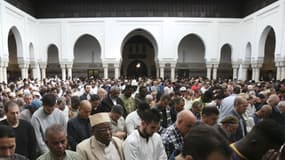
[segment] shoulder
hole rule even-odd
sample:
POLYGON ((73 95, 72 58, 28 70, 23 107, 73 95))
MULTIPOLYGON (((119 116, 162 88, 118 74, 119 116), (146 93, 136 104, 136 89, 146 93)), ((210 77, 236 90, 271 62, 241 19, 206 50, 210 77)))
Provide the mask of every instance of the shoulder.
POLYGON ((75 159, 73 158, 77 159, 81 159, 79 154, 76 152, 70 150, 66 150, 67 159, 75 159))
POLYGON ((36 159, 38 160, 43 160, 47 159, 47 158, 49 154, 49 152, 47 152, 41 155, 41 156, 36 159))
POLYGON ((139 130, 137 130, 133 131, 130 135, 128 135, 125 141, 125 143, 134 143, 138 142, 140 137, 138 131, 139 130))
POLYGON ((84 149, 82 150, 86 149, 86 146, 89 146, 90 142, 92 137, 89 138, 84 140, 77 145, 77 148, 84 149))
POLYGON ((15 153, 12 159, 15 160, 30 160, 24 156, 23 156, 19 154, 17 154, 15 153))

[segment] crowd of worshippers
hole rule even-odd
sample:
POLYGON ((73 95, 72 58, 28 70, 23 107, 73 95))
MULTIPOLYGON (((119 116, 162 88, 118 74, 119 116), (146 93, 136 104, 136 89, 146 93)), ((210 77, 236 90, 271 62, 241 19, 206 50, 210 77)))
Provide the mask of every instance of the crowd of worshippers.
POLYGON ((27 160, 154 160, 285 160, 285 81, 258 82, 250 81, 213 81, 201 78, 193 78, 174 81, 160 79, 118 80, 92 80, 88 81, 70 80, 63 81, 54 79, 38 80, 23 80, 7 84, 3 82, 0 88, 0 159, 27 160))

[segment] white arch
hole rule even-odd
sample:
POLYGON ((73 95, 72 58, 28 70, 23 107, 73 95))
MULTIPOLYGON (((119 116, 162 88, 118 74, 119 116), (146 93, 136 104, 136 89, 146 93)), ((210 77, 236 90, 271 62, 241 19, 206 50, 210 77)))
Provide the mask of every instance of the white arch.
MULTIPOLYGON (((203 56, 203 60, 205 63, 206 50, 204 40, 199 35, 194 33, 191 33, 183 37, 180 41, 177 49, 178 51, 177 55, 179 56, 177 56, 179 61, 180 57, 180 55, 179 57, 181 50, 181 46, 183 42, 186 38, 191 38, 195 37, 193 38, 198 38, 198 42, 201 41, 203 53, 204 54, 203 56)), ((198 56, 199 58, 199 55, 198 56)))
MULTIPOLYGON (((101 62, 102 60, 102 49, 100 44, 97 38, 90 34, 83 34, 79 36, 76 40, 73 46, 73 60, 75 64, 76 60, 75 62, 76 58, 76 47, 78 43, 79 43, 82 38, 87 38, 85 37, 92 39, 92 41, 95 41, 94 47, 96 47, 95 49, 97 50, 98 47, 98 51, 95 54, 98 52, 100 58, 99 59, 96 57, 97 58, 96 60, 94 56, 94 62, 101 62)), ((89 61, 91 57, 87 57, 85 58, 89 58, 89 61)), ((91 51, 94 52, 96 51, 91 51)), ((92 59, 91 60, 93 63, 92 59)))
POLYGON ((138 36, 138 35, 142 36, 146 38, 150 41, 154 48, 154 53, 155 57, 154 55, 155 60, 157 60, 158 54, 158 50, 159 50, 157 41, 156 40, 154 37, 148 30, 140 28, 135 28, 137 29, 134 29, 126 34, 126 35, 123 39, 121 43, 121 49, 120 47, 121 53, 121 58, 122 56, 124 47, 127 41, 134 36, 138 36))
MULTIPOLYGON (((276 36, 274 28, 270 25, 269 25, 267 26, 266 26, 261 34, 258 45, 258 57, 264 57, 265 55, 265 45, 267 37, 271 29, 273 30, 275 37, 276 40, 276 36)), ((276 48, 276 43, 275 45, 275 50, 276 48)))
POLYGON ((221 57, 223 48, 227 46, 229 46, 230 50, 231 57, 230 58, 231 63, 233 60, 233 53, 232 55, 233 51, 232 46, 230 43, 225 43, 225 45, 224 43, 220 49, 220 53, 219 56, 220 54, 219 61, 220 62, 221 62, 221 58, 225 58, 226 57, 221 57))
POLYGON ((58 47, 54 44, 49 44, 47 48, 47 59, 46 60, 48 64, 49 60, 48 62, 49 58, 53 58, 50 60, 56 60, 52 62, 59 63, 59 51, 58 47), (57 57, 50 57, 49 53, 50 49, 55 49, 56 51, 57 57))
MULTIPOLYGON (((9 35, 11 31, 14 35, 16 41, 17 51, 17 58, 25 56, 23 54, 23 48, 22 39, 19 31, 16 26, 14 26, 10 28, 8 36, 9 36, 9 35)), ((7 45, 8 46, 8 42, 7 45)), ((6 47, 8 48, 10 47, 6 47)))

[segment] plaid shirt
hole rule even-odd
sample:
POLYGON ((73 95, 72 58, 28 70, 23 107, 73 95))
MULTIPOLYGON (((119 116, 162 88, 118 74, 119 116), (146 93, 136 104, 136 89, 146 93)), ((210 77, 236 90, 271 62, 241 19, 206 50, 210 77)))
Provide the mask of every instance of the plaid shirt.
POLYGON ((171 155, 174 150, 178 150, 181 151, 183 144, 183 136, 179 130, 177 128, 175 124, 173 124, 165 130, 165 132, 161 134, 163 144, 164 144, 165 149, 168 156, 171 155))

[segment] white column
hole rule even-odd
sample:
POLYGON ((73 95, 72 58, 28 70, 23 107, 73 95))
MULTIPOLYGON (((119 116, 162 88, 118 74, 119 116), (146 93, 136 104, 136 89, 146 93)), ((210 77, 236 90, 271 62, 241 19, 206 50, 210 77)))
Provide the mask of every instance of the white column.
POLYGON ((69 79, 72 80, 72 64, 66 64, 67 70, 67 78, 71 78, 69 79))
POLYGON ((243 80, 247 80, 248 79, 247 75, 249 64, 242 64, 241 67, 242 68, 241 73, 240 79, 243 80))
POLYGON ((62 72, 62 80, 64 80, 65 82, 66 78, 66 65, 64 64, 60 64, 62 72))
POLYGON ((108 64, 103 64, 104 72, 104 79, 108 79, 108 64))
POLYGON ((174 81, 175 79, 175 68, 176 64, 175 63, 171 63, 170 68, 171 66, 171 81, 174 81))
POLYGON ((217 69, 219 64, 214 64, 213 67, 213 79, 216 80, 217 78, 217 69))
POLYGON ((238 65, 236 64, 234 64, 232 65, 233 69, 233 79, 237 79, 237 75, 238 71, 237 73, 238 69, 238 65))
POLYGON ((21 79, 29 78, 28 77, 28 71, 27 66, 28 68, 28 63, 24 61, 23 61, 19 63, 19 65, 21 72, 21 79))
POLYGON ((281 66, 279 62, 275 62, 275 65, 277 69, 276 72, 276 80, 280 80, 281 76, 281 66))
POLYGON ((7 82, 7 73, 8 61, 5 61, 3 64, 3 71, 2 69, 3 73, 3 81, 7 82))
POLYGON ((210 81, 212 74, 211 76, 212 66, 214 65, 210 64, 206 64, 207 72, 207 77, 210 81))
POLYGON ((157 65, 156 72, 156 77, 159 78, 160 76, 160 70, 158 66, 160 65, 157 65))
POLYGON ((164 79, 164 70, 165 64, 160 64, 160 77, 164 79))
POLYGON ((119 68, 119 64, 114 64, 115 72, 115 79, 118 79, 120 77, 119 68))
POLYGON ((280 62, 280 80, 281 80, 285 79, 285 61, 281 61, 283 62, 280 62))
POLYGON ((45 79, 46 77, 46 68, 47 64, 43 62, 41 64, 40 62, 41 75, 41 79, 45 79))
POLYGON ((4 80, 3 75, 3 65, 1 61, 0 63, 0 82, 3 82, 3 78, 4 80))

